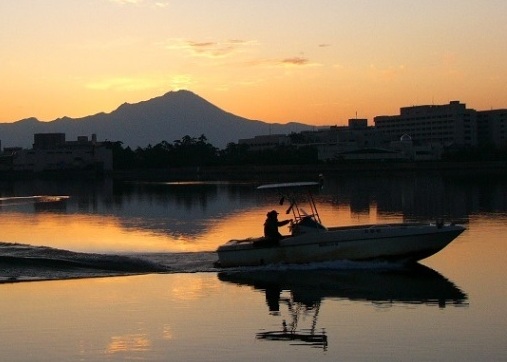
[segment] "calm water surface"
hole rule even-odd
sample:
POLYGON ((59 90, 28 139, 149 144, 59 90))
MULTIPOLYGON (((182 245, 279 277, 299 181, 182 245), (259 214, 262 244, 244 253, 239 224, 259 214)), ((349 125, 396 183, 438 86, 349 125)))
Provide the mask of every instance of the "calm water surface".
POLYGON ((285 208, 273 194, 256 191, 257 182, 134 183, 29 181, 0 183, 0 212, 1 216, 0 261, 0 347, 2 358, 9 361, 60 360, 183 360, 187 361, 328 360, 469 360, 507 360, 507 290, 505 280, 507 257, 507 181, 496 176, 384 176, 327 178, 325 188, 317 193, 321 215, 326 226, 380 222, 433 220, 438 216, 465 224, 468 230, 441 252, 411 268, 381 263, 334 263, 293 267, 279 266, 221 271, 212 267, 216 247, 228 239, 261 235, 266 211, 275 208, 283 215, 285 208), (142 274, 117 277, 123 274, 142 274))

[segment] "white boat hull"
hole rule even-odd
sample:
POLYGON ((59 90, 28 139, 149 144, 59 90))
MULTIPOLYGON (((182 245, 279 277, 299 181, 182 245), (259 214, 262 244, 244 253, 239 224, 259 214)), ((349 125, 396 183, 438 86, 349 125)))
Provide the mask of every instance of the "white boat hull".
POLYGON ((440 251, 465 230, 464 226, 454 225, 410 224, 383 224, 377 225, 338 227, 287 237, 275 244, 265 243, 263 238, 242 240, 232 240, 217 249, 220 267, 254 266, 268 264, 295 264, 343 260, 359 261, 374 260, 382 260, 408 262, 414 262, 428 257, 440 251))

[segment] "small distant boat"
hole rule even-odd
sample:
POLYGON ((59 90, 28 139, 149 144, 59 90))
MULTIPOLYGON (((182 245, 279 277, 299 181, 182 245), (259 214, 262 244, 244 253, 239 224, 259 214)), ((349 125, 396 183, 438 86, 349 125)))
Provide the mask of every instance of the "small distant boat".
POLYGON ((286 214, 292 214, 291 225, 291 234, 275 242, 262 237, 238 240, 233 239, 217 248, 218 259, 217 266, 223 267, 254 266, 269 264, 296 264, 344 260, 357 261, 391 261, 408 263, 418 261, 439 252, 464 231, 465 226, 442 222, 428 223, 397 223, 326 227, 322 224, 311 189, 321 186, 321 182, 295 182, 263 185, 258 187, 259 190, 277 189, 281 196, 280 204, 287 200, 291 203, 286 214), (305 212, 300 206, 301 201, 308 203, 310 213, 305 212))

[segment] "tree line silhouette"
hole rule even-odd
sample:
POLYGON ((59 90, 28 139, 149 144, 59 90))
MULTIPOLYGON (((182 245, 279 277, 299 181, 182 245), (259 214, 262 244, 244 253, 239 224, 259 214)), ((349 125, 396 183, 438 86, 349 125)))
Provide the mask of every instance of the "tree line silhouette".
MULTIPOLYGON (((133 151, 130 147, 124 148, 121 141, 112 142, 113 156, 113 166, 115 170, 142 169, 155 169, 175 167, 202 166, 258 165, 297 165, 321 163, 325 161, 319 161, 317 148, 311 145, 305 145, 306 139, 299 134, 290 133, 291 145, 279 145, 264 149, 253 149, 245 144, 229 143, 225 149, 219 149, 208 142, 204 134, 197 138, 187 135, 170 143, 164 140, 154 146, 149 145, 145 148, 139 147, 133 151)), ((497 148, 491 145, 482 145, 477 147, 471 147, 449 148, 442 153, 441 161, 461 162, 466 161, 507 161, 507 148, 497 148)))
POLYGON ((266 165, 309 164, 318 162, 317 149, 311 146, 279 145, 270 149, 256 150, 251 150, 249 146, 233 143, 229 143, 226 148, 221 150, 209 143, 204 134, 197 138, 187 135, 171 143, 163 141, 153 146, 149 145, 144 148, 139 147, 133 151, 129 146, 124 148, 121 141, 112 142, 113 158, 113 167, 118 170, 125 169, 152 169, 174 167, 201 166, 240 165, 266 165))

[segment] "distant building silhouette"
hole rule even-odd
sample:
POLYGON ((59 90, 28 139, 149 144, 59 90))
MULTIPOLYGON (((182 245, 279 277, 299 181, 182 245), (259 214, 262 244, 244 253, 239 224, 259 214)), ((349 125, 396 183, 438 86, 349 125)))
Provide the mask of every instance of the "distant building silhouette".
POLYGON ((391 148, 389 140, 374 128, 367 125, 367 119, 349 119, 348 126, 333 126, 327 129, 317 131, 312 134, 309 132, 304 132, 305 138, 312 141, 310 143, 317 147, 319 160, 375 160, 379 159, 384 160, 403 159, 407 157, 398 150, 391 148))
MULTIPOLYGON (((399 115, 379 116, 374 117, 375 126, 368 126, 368 119, 349 119, 348 126, 334 126, 314 131, 304 131, 290 141, 294 146, 313 145, 318 149, 318 160, 436 160, 441 158, 443 151, 447 148, 461 148, 483 146, 491 146, 497 148, 507 148, 507 109, 482 111, 467 108, 466 104, 453 100, 449 104, 402 107, 399 115)), ((258 136, 252 139, 240 140, 241 144, 248 144, 252 150, 260 149, 261 139, 263 146, 273 148, 280 144, 279 140, 282 135, 274 136, 258 136)))
POLYGON ((65 141, 65 133, 39 133, 34 135, 33 149, 23 149, 19 148, 5 149, 3 153, 3 157, 10 157, 10 162, 2 164, 5 171, 7 165, 9 170, 16 171, 30 171, 34 172, 49 171, 74 170, 89 170, 109 172, 113 170, 112 150, 108 143, 101 142, 97 142, 96 135, 92 135, 91 140, 84 136, 78 137, 77 141, 65 141))
POLYGON ((287 145, 291 143, 290 139, 287 135, 279 134, 272 135, 260 135, 253 138, 243 139, 239 139, 238 144, 241 145, 247 145, 251 151, 256 151, 270 149, 272 149, 278 146, 287 145))
POLYGON ((496 109, 498 110, 482 111, 477 111, 477 127, 478 141, 479 145, 485 145, 492 146, 496 148, 507 148, 507 109, 496 109))
POLYGON ((33 149, 36 150, 46 150, 60 148, 64 148, 66 141, 66 137, 64 133, 38 133, 34 134, 34 138, 33 149))

